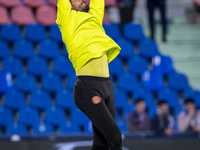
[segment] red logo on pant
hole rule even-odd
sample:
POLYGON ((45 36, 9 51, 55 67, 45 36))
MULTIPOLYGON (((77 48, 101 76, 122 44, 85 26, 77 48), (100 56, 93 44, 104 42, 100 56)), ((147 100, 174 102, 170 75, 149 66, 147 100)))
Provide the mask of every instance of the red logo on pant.
POLYGON ((101 102, 101 98, 99 96, 95 96, 92 98, 92 102, 95 104, 97 104, 101 102))

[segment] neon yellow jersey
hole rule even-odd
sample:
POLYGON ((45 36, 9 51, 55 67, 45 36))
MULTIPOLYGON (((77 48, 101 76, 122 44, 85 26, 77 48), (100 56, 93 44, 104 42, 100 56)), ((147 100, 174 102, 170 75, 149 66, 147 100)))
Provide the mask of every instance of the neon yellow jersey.
POLYGON ((63 41, 66 45, 69 56, 69 58, 72 63, 76 72, 78 70, 91 59, 100 57, 106 54, 109 62, 111 62, 119 53, 121 49, 109 36, 107 36, 102 26, 103 19, 104 15, 104 0, 90 0, 90 9, 88 13, 79 11, 71 10, 71 4, 69 0, 58 0, 57 9, 57 18, 56 22, 58 25, 61 32, 63 41))

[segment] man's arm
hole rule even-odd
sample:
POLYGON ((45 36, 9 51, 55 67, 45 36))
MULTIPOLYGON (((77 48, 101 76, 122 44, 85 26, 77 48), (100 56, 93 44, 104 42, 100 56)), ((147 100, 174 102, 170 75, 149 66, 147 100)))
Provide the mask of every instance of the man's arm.
POLYGON ((90 9, 89 13, 91 13, 97 16, 98 19, 101 23, 102 25, 104 15, 105 3, 104 1, 106 0, 90 0, 90 9))
POLYGON ((69 0, 58 0, 57 7, 57 18, 56 23, 59 25, 65 24, 68 20, 71 10, 71 4, 69 0))

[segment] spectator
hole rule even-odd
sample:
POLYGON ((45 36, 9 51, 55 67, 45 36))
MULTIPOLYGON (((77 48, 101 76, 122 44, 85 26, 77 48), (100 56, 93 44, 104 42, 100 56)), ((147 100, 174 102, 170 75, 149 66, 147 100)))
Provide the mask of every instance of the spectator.
POLYGON ((200 132, 200 111, 195 108, 194 100, 191 98, 189 98, 185 100, 185 109, 179 113, 178 118, 178 128, 180 132, 185 132, 189 131, 194 132, 200 132))
POLYGON ((154 12, 156 8, 159 8, 161 16, 162 32, 162 38, 163 42, 166 42, 167 41, 166 37, 167 31, 167 26, 166 9, 166 1, 164 0, 147 0, 147 7, 148 13, 149 25, 151 33, 151 39, 155 39, 155 25, 154 12))
POLYGON ((156 115, 152 118, 151 123, 151 127, 154 132, 158 134, 165 134, 165 135, 169 136, 173 134, 174 124, 174 119, 169 113, 169 108, 168 103, 164 100, 160 100, 158 104, 158 110, 156 115))
POLYGON ((123 29, 123 25, 128 22, 132 22, 133 18, 133 13, 136 6, 136 4, 137 0, 117 0, 119 9, 120 11, 121 25, 120 23, 121 30, 123 29))
POLYGON ((200 13, 200 0, 193 0, 194 2, 195 7, 198 12, 200 13))
POLYGON ((135 111, 134 113, 132 112, 128 114, 127 119, 127 128, 129 132, 140 131, 146 131, 150 129, 150 123, 148 118, 148 114, 145 111, 146 107, 146 103, 142 98, 141 100, 140 98, 136 100, 135 105, 135 111))

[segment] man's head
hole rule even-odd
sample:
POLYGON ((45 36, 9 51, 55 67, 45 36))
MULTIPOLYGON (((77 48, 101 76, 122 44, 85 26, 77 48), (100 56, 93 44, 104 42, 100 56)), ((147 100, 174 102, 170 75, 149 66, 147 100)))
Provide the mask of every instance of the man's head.
POLYGON ((139 98, 135 101, 135 109, 137 114, 139 114, 145 112, 146 106, 146 102, 143 100, 145 99, 139 98))
POLYGON ((188 111, 194 111, 195 109, 195 104, 193 99, 192 98, 188 98, 184 101, 187 112, 188 111))
POLYGON ((169 111, 169 107, 167 102, 164 100, 160 100, 158 103, 159 109, 161 114, 163 115, 167 115, 169 111))
POLYGON ((85 0, 70 0, 72 8, 72 10, 84 12, 89 12, 89 6, 86 2, 85 0))

